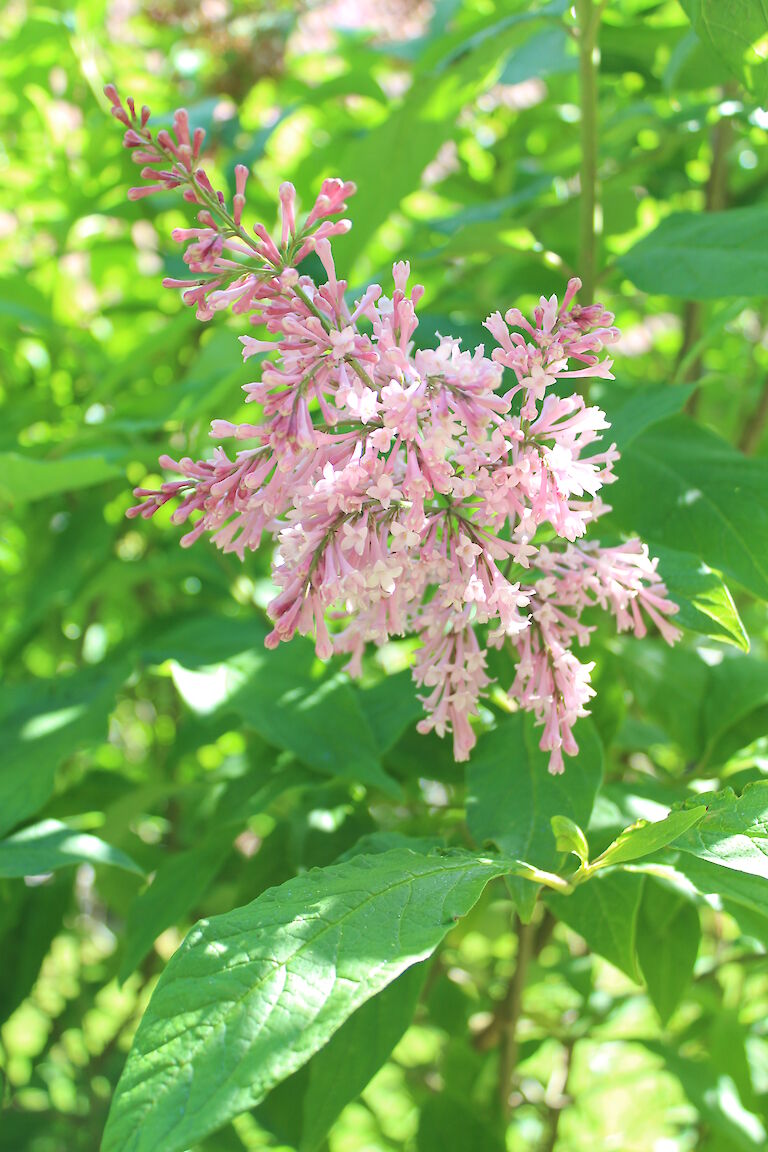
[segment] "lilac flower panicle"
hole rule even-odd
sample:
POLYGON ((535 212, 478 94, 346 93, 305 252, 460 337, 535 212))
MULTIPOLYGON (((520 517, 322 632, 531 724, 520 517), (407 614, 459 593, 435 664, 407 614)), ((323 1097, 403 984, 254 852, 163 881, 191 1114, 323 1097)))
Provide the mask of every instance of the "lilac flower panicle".
POLYGON ((150 184, 130 190, 131 198, 175 188, 197 209, 197 226, 173 231, 184 245, 189 279, 168 281, 204 321, 226 308, 269 333, 270 340, 241 335, 243 358, 270 352, 259 381, 244 386, 258 416, 252 424, 213 420, 212 437, 235 443, 204 460, 160 458, 161 467, 176 475, 156 489, 135 489, 139 502, 127 515, 148 517, 173 500, 173 522, 187 525, 184 547, 208 532, 219 549, 243 557, 267 537, 276 544, 272 571, 277 593, 267 608, 273 627, 265 642, 270 649, 298 634, 313 636, 320 659, 344 652, 350 675, 360 675, 365 647, 412 634, 420 642, 412 670, 426 712, 418 730, 452 734, 455 757, 464 761, 477 740, 470 720, 488 686, 487 649, 509 646, 517 671, 508 692, 513 705, 535 713, 552 773, 563 771, 563 755, 578 753, 573 728, 592 698, 591 669, 574 652, 590 641, 582 611, 596 605, 612 613, 619 628, 643 637, 650 622, 670 644, 680 635, 669 619, 676 611, 646 546, 636 539, 612 548, 584 538, 589 527, 606 509, 600 490, 615 479, 616 446, 603 443, 606 415, 577 393, 562 399, 552 388, 560 379, 613 379, 607 348, 619 338, 611 315, 599 304, 577 305, 578 279, 569 281, 562 301, 542 297, 529 320, 515 307, 484 322, 497 347, 469 352, 448 335, 432 351, 413 346, 422 287, 409 287, 409 263, 395 263, 391 289, 372 284, 351 307, 335 267, 330 240, 351 227, 343 214, 355 185, 326 179, 307 218, 299 220, 293 185, 281 185, 279 237, 257 223, 249 233, 243 225, 247 169, 237 166, 232 204, 213 188, 199 161, 204 134, 190 129, 186 111, 176 112, 172 133, 148 129, 149 111, 124 104, 111 84, 112 113, 126 127, 125 142, 150 184), (298 268, 307 254, 316 252, 327 278, 320 285, 298 268))

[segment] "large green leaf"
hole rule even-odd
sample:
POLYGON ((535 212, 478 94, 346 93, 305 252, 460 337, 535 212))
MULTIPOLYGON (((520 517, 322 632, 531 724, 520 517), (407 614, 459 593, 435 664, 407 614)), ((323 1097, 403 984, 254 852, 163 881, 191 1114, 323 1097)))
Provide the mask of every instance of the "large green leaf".
POLYGON ((701 934, 698 911, 690 900, 666 887, 651 877, 647 877, 644 886, 637 929, 637 954, 642 975, 646 983, 649 996, 663 1023, 667 1023, 683 996, 690 982, 697 957, 701 934))
POLYGON ((698 36, 728 67, 762 105, 768 101, 768 62, 766 48, 768 41, 768 8, 763 0, 680 0, 698 36))
POLYGON ((721 212, 699 213, 683 212, 673 213, 617 260, 622 272, 640 288, 648 293, 698 300, 718 299, 729 296, 768 296, 768 284, 765 274, 765 263, 768 256, 768 205, 758 205, 721 212))
POLYGON ((584 884, 580 885, 569 895, 547 892, 545 900, 555 916, 584 938, 590 949, 610 962, 634 980, 639 980, 636 946, 638 914, 643 886, 644 876, 618 870, 598 874, 584 884))
POLYGON ((70 865, 87 862, 93 864, 108 864, 141 874, 141 870, 127 854, 92 835, 78 832, 57 820, 48 819, 26 828, 10 837, 0 841, 0 877, 20 877, 45 874, 70 865))
POLYGON ((719 662, 708 663, 708 652, 698 653, 682 646, 671 648, 660 642, 645 640, 642 645, 621 641, 619 648, 621 655, 617 665, 646 719, 661 725, 665 731, 699 767, 724 763, 730 756, 765 733, 765 715, 768 704, 768 663, 755 657, 725 650, 719 662))
POLYGON ((768 662, 754 658, 735 656, 724 660, 709 670, 707 689, 702 702, 702 724, 705 743, 705 757, 708 762, 721 763, 731 747, 743 747, 753 739, 766 733, 764 711, 768 701, 768 662))
POLYGON ((627 447, 620 462, 620 481, 611 490, 612 519, 626 532, 637 532, 650 543, 690 553, 764 599, 768 599, 768 462, 746 458, 715 434, 682 417, 677 417, 648 429, 627 447))
MULTIPOLYGON (((598 737, 589 720, 578 725, 579 756, 568 760, 563 776, 551 776, 547 771, 548 755, 539 749, 540 731, 528 714, 516 713, 502 718, 495 730, 481 737, 467 767, 467 818, 470 830, 478 843, 493 841, 502 851, 549 871, 557 870, 565 855, 558 850, 550 822, 553 816, 565 815, 582 827, 587 826, 602 775, 602 751, 598 737)), ((536 887, 511 877, 510 885, 523 917, 531 916, 536 895, 536 887)))
POLYGON ((357 1097, 380 1069, 412 1021, 417 1001, 423 985, 428 964, 414 965, 350 1016, 322 1049, 306 1064, 272 1090, 255 1112, 257 1122, 270 1131, 276 1141, 302 1152, 312 1152, 320 1145, 343 1108, 357 1097))
POLYGON ((759 781, 746 787, 739 797, 730 789, 700 799, 707 804, 705 816, 674 843, 676 848, 721 866, 768 880, 768 781, 759 781))
POLYGON ((457 919, 472 907, 488 880, 509 870, 511 863, 462 852, 424 856, 397 850, 310 872, 264 894, 247 907, 199 923, 166 967, 138 1030, 113 1101, 102 1147, 104 1152, 180 1152, 255 1104, 319 1050, 357 1008, 434 950, 457 919))
POLYGON ((754 938, 768 947, 768 888, 762 878, 729 870, 687 854, 679 853, 673 865, 655 864, 639 866, 689 897, 697 892, 703 899, 703 903, 718 908, 723 907, 738 923, 744 935, 754 938))

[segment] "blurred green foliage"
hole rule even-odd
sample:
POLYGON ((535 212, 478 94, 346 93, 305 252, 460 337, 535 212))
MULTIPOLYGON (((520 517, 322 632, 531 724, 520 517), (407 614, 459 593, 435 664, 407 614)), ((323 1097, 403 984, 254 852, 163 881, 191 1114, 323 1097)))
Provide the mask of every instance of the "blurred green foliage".
MULTIPOLYGON (((209 419, 241 416, 239 385, 247 381, 231 320, 202 326, 159 281, 183 267, 168 233, 185 218, 171 198, 126 202, 133 173, 100 91, 107 79, 149 104, 160 121, 182 102, 208 131, 209 155, 225 184, 235 162, 251 166, 250 204, 255 217, 272 220, 279 181, 292 179, 306 203, 327 173, 358 181, 353 230, 335 249, 354 288, 406 257, 426 289, 418 337, 428 345, 437 329, 479 343, 485 314, 556 291, 580 265, 580 92, 577 22, 567 3, 513 0, 308 4, 287 0, 90 0, 45 5, 9 0, 0 13, 0 403, 2 758, 0 772, 0 1068, 0 1152, 93 1152, 133 1034, 161 970, 196 919, 233 910, 308 868, 391 848, 495 844, 553 871, 563 862, 548 821, 561 814, 585 828, 593 860, 634 819, 663 819, 674 802, 763 779, 768 765, 768 275, 767 23, 760 0, 607 0, 599 27, 597 289, 623 329, 615 381, 594 392, 613 420, 622 454, 609 531, 640 531, 657 555, 688 632, 680 648, 619 638, 602 625, 591 644, 598 694, 578 761, 552 781, 525 725, 490 702, 467 778, 443 742, 414 733, 418 711, 401 647, 372 656, 361 686, 320 665, 303 641, 272 654, 262 648, 270 556, 239 562, 200 545, 183 552, 165 513, 148 524, 124 519, 132 487, 156 472, 158 452, 205 454, 209 419)), ((364 1032, 354 1015, 320 1057, 197 1148, 204 1152, 323 1146, 334 1152, 530 1149, 534 1152, 739 1152, 764 1148, 768 1123, 768 900, 760 868, 727 867, 683 839, 639 868, 604 872, 575 893, 538 899, 528 880, 493 881, 423 972, 369 1002, 364 1032), (511 1114, 498 1106, 499 1067, 511 1057, 511 1114), (347 1062, 356 1074, 339 1086, 332 1073, 347 1062)), ((765 807, 751 819, 750 846, 765 857, 765 807)))

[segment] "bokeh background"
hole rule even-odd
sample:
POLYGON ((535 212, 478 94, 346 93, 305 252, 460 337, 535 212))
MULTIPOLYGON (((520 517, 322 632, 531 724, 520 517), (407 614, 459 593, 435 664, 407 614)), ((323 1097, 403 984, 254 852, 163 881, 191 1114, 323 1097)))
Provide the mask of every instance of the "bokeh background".
MULTIPOLYGON (((291 179, 307 204, 326 174, 356 180, 352 232, 336 243, 337 262, 354 289, 388 275, 392 260, 407 258, 425 290, 419 340, 450 332, 477 344, 487 313, 560 291, 580 266, 581 123, 578 48, 569 4, 498 0, 273 0, 97 0, 44 4, 7 0, 0 13, 0 569, 2 573, 0 822, 4 831, 34 816, 101 833, 164 881, 151 897, 140 876, 87 865, 32 884, 0 879, 0 1148, 5 1152, 93 1152, 134 1027, 162 966, 197 916, 232 908, 310 864, 326 864, 379 825, 399 819, 417 836, 439 811, 448 830, 462 826, 463 778, 445 745, 413 734, 414 706, 402 649, 385 650, 360 688, 319 667, 300 643, 268 664, 261 654, 269 555, 241 564, 202 545, 183 552, 165 513, 148 523, 125 520, 132 485, 156 479, 158 453, 205 455, 211 418, 238 419, 253 364, 242 366, 232 320, 202 325, 159 280, 184 268, 168 233, 187 219, 172 197, 127 202, 135 174, 100 89, 111 80, 164 121, 183 103, 208 132, 207 155, 225 188, 235 162, 250 166, 250 216, 273 224, 278 184, 291 179), (381 789, 384 769, 403 785, 405 801, 381 789), (242 678, 222 710, 222 674, 242 678), (285 700, 303 701, 298 726, 285 700)), ((767 769, 768 665, 765 661, 766 507, 758 501, 768 475, 768 89, 764 8, 722 0, 730 15, 718 25, 705 2, 608 0, 599 31, 597 289, 623 328, 616 382, 594 391, 629 441, 651 395, 653 411, 685 422, 626 460, 616 511, 659 546, 691 551, 726 571, 730 592, 704 567, 693 582, 708 633, 674 651, 598 634, 596 724, 610 752, 609 783, 594 835, 653 812, 693 772, 705 786, 756 779, 767 769), (673 213, 728 211, 735 222, 707 263, 695 236, 688 248, 643 240, 673 213), (663 466, 687 453, 726 496, 681 529, 671 512, 701 494, 695 471, 670 480, 663 466), (734 480, 732 449, 752 458, 734 480)), ((628 975, 589 954, 580 938, 560 928, 531 977, 509 1149, 736 1152, 764 1148, 768 1103, 766 927, 705 907, 699 968, 672 1039, 628 975)), ((484 1036, 515 945, 492 891, 450 941, 430 1003, 361 1098, 345 1110, 325 1145, 332 1152, 497 1149, 468 1102, 488 1096, 484 1036)), ((290 1147, 290 1103, 275 1103, 201 1145, 208 1152, 290 1147)))

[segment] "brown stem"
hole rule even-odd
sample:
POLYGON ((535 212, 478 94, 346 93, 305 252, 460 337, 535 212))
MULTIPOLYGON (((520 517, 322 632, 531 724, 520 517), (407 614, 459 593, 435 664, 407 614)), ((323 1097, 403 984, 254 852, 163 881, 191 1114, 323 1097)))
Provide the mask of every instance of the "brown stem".
POLYGON ((506 1118, 510 1115, 511 1082, 517 1063, 519 1050, 518 1025, 522 1008, 522 1002, 528 968, 533 951, 534 929, 532 924, 525 924, 516 916, 517 934, 517 954, 515 968, 510 980, 502 1007, 503 1013, 503 1028, 501 1040, 498 1087, 502 1115, 506 1118))
POLYGON ((570 1039, 564 1043, 562 1067, 553 1076, 547 1088, 546 1101, 548 1108, 548 1128, 540 1152, 555 1152, 558 1136, 561 1115, 569 1102, 567 1092, 569 1078, 575 1041, 570 1039))
POLYGON ((768 376, 766 376, 757 404, 745 422, 739 441, 739 448, 747 455, 751 455, 757 450, 768 422, 768 376))

